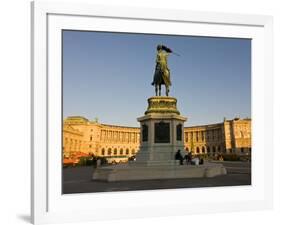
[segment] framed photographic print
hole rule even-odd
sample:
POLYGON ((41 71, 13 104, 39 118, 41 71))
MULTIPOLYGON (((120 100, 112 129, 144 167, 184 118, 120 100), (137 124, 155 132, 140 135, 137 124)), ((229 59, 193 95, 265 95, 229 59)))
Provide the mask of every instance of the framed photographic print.
POLYGON ((98 5, 32 2, 32 88, 32 137, 32 219, 34 224, 57 222, 143 217, 197 213, 263 209, 272 207, 272 184, 273 112, 272 89, 273 84, 272 63, 272 17, 266 16, 242 15, 142 8, 110 7, 98 5))

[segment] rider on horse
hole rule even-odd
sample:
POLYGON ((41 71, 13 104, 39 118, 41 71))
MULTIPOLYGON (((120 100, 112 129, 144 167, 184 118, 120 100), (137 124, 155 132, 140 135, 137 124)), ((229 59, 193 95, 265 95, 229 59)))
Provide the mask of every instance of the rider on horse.
POLYGON ((157 50, 156 65, 153 82, 152 83, 155 87, 156 96, 158 96, 158 88, 159 90, 159 96, 161 96, 161 86, 162 84, 165 85, 166 89, 166 96, 170 95, 169 94, 169 86, 171 86, 170 73, 170 71, 167 64, 167 59, 169 55, 169 53, 172 53, 172 50, 163 45, 158 45, 157 48, 157 50))

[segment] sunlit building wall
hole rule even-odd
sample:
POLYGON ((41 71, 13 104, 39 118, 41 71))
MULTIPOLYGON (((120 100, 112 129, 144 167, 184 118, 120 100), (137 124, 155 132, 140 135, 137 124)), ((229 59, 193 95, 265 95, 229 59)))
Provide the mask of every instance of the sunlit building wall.
MULTIPOLYGON (((91 121, 83 117, 77 116, 65 118, 63 125, 63 151, 65 157, 69 157, 76 152, 81 152, 97 156, 105 157, 110 161, 114 161, 118 162, 123 161, 127 161, 129 157, 133 156, 139 151, 140 141, 140 128, 136 127, 118 126, 114 125, 102 124, 97 121, 91 121)), ((221 123, 215 124, 187 127, 184 128, 184 141, 186 151, 190 151, 194 154, 206 154, 211 155, 224 154, 251 155, 251 119, 242 119, 236 118, 232 120, 225 120, 221 123)))

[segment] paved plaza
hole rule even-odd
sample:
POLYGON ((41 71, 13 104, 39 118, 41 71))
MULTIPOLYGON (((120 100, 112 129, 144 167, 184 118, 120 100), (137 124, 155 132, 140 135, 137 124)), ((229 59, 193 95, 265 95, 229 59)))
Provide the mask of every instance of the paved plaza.
POLYGON ((227 186, 246 185, 251 185, 251 163, 247 162, 218 162, 223 164, 227 170, 228 174, 212 178, 199 178, 177 179, 162 180, 130 181, 109 182, 101 181, 93 181, 91 180, 94 167, 71 167, 63 169, 63 194, 76 193, 99 192, 119 191, 140 190, 162 189, 181 188, 209 187, 227 186))

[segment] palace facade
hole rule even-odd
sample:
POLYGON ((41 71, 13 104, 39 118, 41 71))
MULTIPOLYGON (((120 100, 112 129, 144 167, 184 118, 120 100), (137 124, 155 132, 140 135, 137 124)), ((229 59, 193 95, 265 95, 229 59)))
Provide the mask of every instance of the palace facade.
MULTIPOLYGON (((115 161, 118 162, 122 161, 125 162, 139 151, 140 141, 140 128, 138 127, 118 126, 98 123, 97 121, 91 121, 83 117, 77 116, 67 117, 63 123, 63 152, 64 158, 69 158, 73 157, 78 153, 83 153, 86 155, 91 154, 102 157, 106 157, 109 162, 115 161)), ((224 120, 222 123, 206 125, 187 127, 184 128, 184 141, 186 151, 192 151, 193 154, 206 154, 210 155, 225 154, 251 155, 251 119, 244 119, 236 118, 231 120, 224 120)))
POLYGON ((77 117, 69 117, 64 120, 63 129, 63 149, 64 157, 70 157, 76 153, 76 152, 80 152, 88 154, 93 154, 96 156, 106 157, 108 161, 127 161, 129 157, 131 157, 135 155, 139 149, 140 141, 140 128, 134 127, 119 126, 113 125, 101 124, 96 121, 90 121, 83 117, 75 116, 77 117), (83 138, 80 137, 82 133, 83 138))
POLYGON ((185 147, 187 151, 191 151, 195 154, 212 154, 210 155, 219 154, 224 154, 251 155, 251 119, 242 119, 236 118, 232 120, 224 120, 222 123, 207 125, 189 127, 185 127, 184 131, 185 133, 184 137, 185 139, 185 147))

